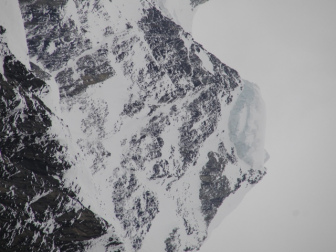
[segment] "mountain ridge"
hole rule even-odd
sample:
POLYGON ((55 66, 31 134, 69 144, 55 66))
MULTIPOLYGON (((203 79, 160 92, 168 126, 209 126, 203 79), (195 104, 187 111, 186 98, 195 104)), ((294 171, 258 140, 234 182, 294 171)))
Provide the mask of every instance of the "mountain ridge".
MULTIPOLYGON (((262 129, 251 129, 252 122, 257 124, 263 116, 263 108, 255 105, 261 100, 257 88, 241 80, 237 72, 222 63, 199 44, 172 19, 163 15, 159 8, 146 1, 103 1, 98 0, 86 2, 67 0, 46 2, 19 0, 25 27, 31 71, 23 66, 19 70, 14 68, 12 78, 7 69, 11 61, 6 58, 9 52, 1 53, 5 58, 2 76, 2 86, 23 71, 22 78, 15 81, 29 93, 34 93, 50 117, 43 134, 51 137, 64 149, 46 151, 49 156, 43 164, 54 158, 61 164, 59 181, 56 187, 68 191, 76 204, 89 216, 86 220, 97 224, 95 235, 82 227, 83 236, 76 247, 71 247, 71 242, 65 244, 67 251, 147 251, 154 248, 158 251, 194 251, 199 249, 207 235, 207 228, 225 199, 232 196, 241 187, 247 188, 260 180, 266 172, 263 166, 263 155, 262 129), (234 122, 245 125, 243 132, 255 132, 247 143, 240 131, 239 142, 245 144, 245 149, 240 149, 228 124, 231 111, 234 111, 234 122), (233 108, 246 85, 256 93, 249 92, 250 102, 243 105, 256 110, 247 117, 241 110, 233 108), (245 153, 259 162, 257 166, 243 161, 245 153), (257 139, 260 157, 250 151, 257 139), (44 87, 34 91, 36 83, 44 87), (168 215, 172 218, 170 222, 165 221, 168 215)), ((63 251, 58 234, 64 226, 56 225, 53 230, 57 231, 50 244, 51 251, 63 251)), ((43 192, 39 192, 34 199, 45 198, 53 187, 47 185, 43 192)), ((32 237, 26 248, 31 249, 36 241, 32 237)), ((70 209, 60 209, 63 215, 68 213, 70 209)), ((45 231, 35 227, 42 236, 45 231)), ((6 245, 9 249, 13 244, 7 241, 6 245)), ((23 144, 29 149, 29 141, 23 144)), ((50 207, 52 214, 57 209, 50 207)), ((73 222, 70 226, 76 227, 77 223, 73 222)), ((16 205, 23 212, 22 206, 16 205)), ((66 234, 67 239, 73 238, 66 234)), ((8 111, 4 104, 4 111, 8 111)))

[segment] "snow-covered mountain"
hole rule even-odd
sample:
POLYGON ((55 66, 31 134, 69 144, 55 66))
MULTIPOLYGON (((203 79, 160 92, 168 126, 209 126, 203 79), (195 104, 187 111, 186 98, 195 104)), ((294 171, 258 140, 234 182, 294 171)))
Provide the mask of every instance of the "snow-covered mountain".
POLYGON ((0 15, 0 94, 1 127, 0 156, 1 177, 0 188, 0 246, 7 251, 197 251, 208 235, 210 225, 219 220, 238 203, 242 196, 265 175, 264 127, 265 123, 264 106, 256 85, 242 80, 237 72, 224 64, 195 41, 190 33, 193 12, 198 5, 207 1, 185 0, 93 0, 89 1, 71 0, 2 0, 0 15))

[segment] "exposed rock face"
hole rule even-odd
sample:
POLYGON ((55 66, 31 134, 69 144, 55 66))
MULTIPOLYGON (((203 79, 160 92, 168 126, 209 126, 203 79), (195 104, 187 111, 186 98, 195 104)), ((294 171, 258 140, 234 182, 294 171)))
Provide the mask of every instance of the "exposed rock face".
POLYGON ((192 6, 195 7, 199 5, 209 1, 210 0, 190 0, 192 6))
POLYGON ((201 186, 199 194, 200 199, 202 204, 202 212, 205 216, 205 220, 209 223, 215 215, 217 211, 217 209, 222 203, 225 198, 228 197, 231 192, 228 178, 225 176, 223 176, 223 172, 227 163, 230 161, 231 163, 235 163, 235 159, 234 154, 222 153, 225 155, 218 155, 217 153, 209 152, 208 155, 209 160, 203 168, 200 174, 201 186))
MULTIPOLYGON (((163 2, 107 0, 80 1, 76 0, 19 0, 27 37, 31 71, 15 59, 3 42, 2 45, 3 72, 1 79, 1 146, 1 208, 0 213, 2 245, 10 251, 24 250, 29 251, 154 251, 197 251, 207 236, 208 227, 225 199, 232 196, 242 186, 247 187, 259 181, 265 173, 263 147, 246 143, 240 132, 236 132, 234 122, 248 132, 253 132, 249 123, 262 109, 255 105, 260 99, 256 91, 246 93, 253 96, 247 103, 242 102, 241 95, 245 85, 235 70, 225 65, 193 40, 192 36, 165 14, 163 2), (255 108, 246 121, 240 104, 255 108), (263 150, 255 156, 253 149, 263 150)), ((192 9, 205 1, 188 1, 188 8, 192 9)), ((6 34, 2 27, 0 33, 6 34)))
MULTIPOLYGON (((77 198, 75 192, 64 188, 61 181, 64 171, 70 168, 71 164, 66 159, 66 147, 61 145, 55 136, 48 132, 53 120, 59 120, 55 116, 35 94, 43 92, 45 82, 37 78, 22 65, 10 52, 0 36, 0 42, 4 58, 3 63, 4 75, 0 74, 0 112, 1 116, 0 127, 0 168, 0 244, 1 248, 7 251, 83 251, 89 239, 99 237, 106 233, 109 224, 80 203, 77 198)), ((2 35, 5 35, 4 29, 1 25, 2 35)))

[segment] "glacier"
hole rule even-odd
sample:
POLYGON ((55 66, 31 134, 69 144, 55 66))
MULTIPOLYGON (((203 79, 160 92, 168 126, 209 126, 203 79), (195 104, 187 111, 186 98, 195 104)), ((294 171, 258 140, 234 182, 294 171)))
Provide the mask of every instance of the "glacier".
POLYGON ((266 173, 264 165, 267 155, 264 149, 265 121, 265 107, 256 85, 241 79, 237 71, 226 65, 193 39, 190 33, 193 13, 201 1, 94 0, 90 1, 68 0, 47 1, 33 0, 5 1, 0 21, 3 32, 0 36, 0 58, 3 66, 0 73, 2 97, 1 110, 1 174, 0 215, 7 222, 0 225, 1 246, 9 250, 88 251, 197 251, 216 225, 266 173), (22 185, 22 173, 31 178, 22 185), (12 216, 10 210, 19 214, 17 219, 12 216), (24 194, 21 185, 30 189, 24 194))

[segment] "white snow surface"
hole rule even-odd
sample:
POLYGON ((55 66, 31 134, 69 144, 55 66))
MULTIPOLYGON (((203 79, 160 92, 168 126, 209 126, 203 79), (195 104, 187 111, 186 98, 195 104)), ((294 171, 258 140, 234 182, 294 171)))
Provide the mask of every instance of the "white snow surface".
POLYGON ((184 30, 190 33, 191 33, 192 27, 192 22, 194 14, 194 13, 197 8, 193 9, 190 3, 190 0, 155 0, 155 1, 160 9, 164 14, 165 15, 170 18, 176 23, 182 26, 184 30))
MULTIPOLYGON (((23 22, 20 9, 19 4, 17 0, 1 0, 0 7, 0 23, 6 30, 5 36, 7 40, 8 47, 12 54, 14 54, 17 60, 21 61, 25 65, 27 69, 30 69, 29 59, 28 54, 28 50, 23 22)), ((3 71, 2 66, 2 60, 1 59, 0 65, 1 63, 0 71, 3 71)))
MULTIPOLYGON (((114 183, 123 176, 129 178, 131 170, 136 166, 123 169, 120 164, 128 153, 127 145, 134 135, 138 137, 148 121, 149 106, 153 100, 149 97, 144 108, 132 118, 122 117, 121 113, 128 102, 137 100, 137 94, 141 92, 141 87, 133 85, 131 76, 125 76, 123 63, 116 62, 115 57, 109 53, 109 62, 115 71, 115 75, 101 83, 89 86, 84 93, 77 95, 75 99, 65 97, 60 100, 55 76, 61 70, 50 73, 52 77, 47 82, 51 90, 45 99, 48 106, 55 110, 56 115, 64 121, 54 120, 50 132, 56 135, 61 143, 67 146, 67 156, 72 165, 71 169, 64 173, 64 185, 74 190, 83 204, 111 224, 121 238, 127 252, 134 251, 131 241, 136 234, 135 230, 125 230, 115 213, 115 205, 113 201, 114 183), (96 115, 105 119, 99 125, 87 123, 96 115), (97 163, 97 158, 101 158, 98 146, 109 152, 111 156, 105 156, 97 163), (130 89, 135 96, 129 98, 130 89)), ((136 197, 141 198, 144 190, 152 191, 159 200, 159 211, 145 237, 140 251, 145 252, 155 251, 159 252, 165 249, 165 240, 174 227, 180 227, 179 234, 184 247, 199 245, 204 241, 200 238, 207 237, 207 227, 200 209, 199 193, 201 182, 199 176, 201 170, 208 160, 207 154, 211 151, 216 152, 220 141, 224 142, 227 149, 236 148, 239 159, 236 164, 227 164, 224 175, 229 179, 231 190, 240 176, 252 168, 263 171, 264 151, 265 110, 257 86, 244 80, 242 92, 239 88, 231 92, 234 102, 228 105, 223 100, 221 110, 221 118, 215 131, 201 146, 197 163, 178 180, 174 177, 157 180, 149 180, 155 160, 148 162, 143 169, 133 169, 140 184, 139 189, 135 191, 130 199, 126 199, 124 207, 131 209, 136 197), (199 233, 187 236, 184 226, 184 218, 199 233)), ((136 27, 141 15, 142 3, 135 1, 107 0, 100 3, 105 7, 96 12, 89 9, 86 37, 92 42, 94 49, 104 44, 113 49, 113 39, 127 42, 134 37, 144 41, 142 32, 137 29, 125 32, 125 24, 129 23, 136 27), (112 24, 114 32, 109 38, 104 37, 104 28, 112 24)), ((156 2, 164 13, 182 26, 186 30, 190 32, 193 12, 189 0, 157 0, 156 2)), ((182 165, 181 157, 171 150, 179 150, 179 129, 182 125, 180 120, 173 121, 165 128, 162 137, 166 140, 162 150, 162 159, 174 159, 174 165, 166 168, 172 170, 182 165)), ((13 52, 23 63, 28 64, 27 49, 24 36, 23 23, 20 15, 18 24, 12 26, 6 23, 9 42, 16 38, 19 43, 13 43, 13 52)), ((135 73, 146 66, 145 57, 149 51, 147 44, 135 41, 129 55, 135 73)), ((240 193, 230 195, 227 201, 219 208, 216 223, 236 205, 250 187, 245 182, 240 193)), ((72 19, 77 26, 83 26, 76 8, 77 1, 70 0, 64 9, 64 20, 72 19)), ((213 68, 207 52, 201 51, 198 55, 207 71, 213 73, 213 68)), ((197 94, 192 94, 175 103, 178 111, 182 111, 186 101, 194 99, 197 94)), ((163 77, 157 85, 169 90, 173 84, 168 77, 163 77)), ((171 103, 158 108, 153 115, 169 114, 171 103)), ((16 17, 19 10, 17 1, 3 0, 7 7, 14 7, 16 17)), ((90 251, 105 251, 98 237, 90 251)), ((74 67, 80 56, 67 62, 67 67, 74 67)), ((50 54, 55 50, 53 42, 51 42, 48 49, 50 54)), ((0 23, 2 14, 9 15, 0 8, 0 23)), ((185 38, 185 45, 192 43, 185 38)), ((146 140, 150 144, 151 139, 147 136, 146 140)), ((216 227, 212 224, 209 231, 216 227)))

